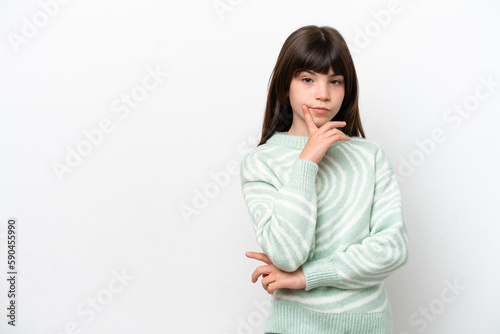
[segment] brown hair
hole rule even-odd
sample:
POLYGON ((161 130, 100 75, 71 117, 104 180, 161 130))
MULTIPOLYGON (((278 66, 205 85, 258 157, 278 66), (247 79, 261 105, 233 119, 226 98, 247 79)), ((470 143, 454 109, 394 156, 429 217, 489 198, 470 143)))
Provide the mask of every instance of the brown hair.
POLYGON ((288 131, 292 125, 293 115, 288 95, 291 80, 305 70, 309 70, 326 75, 331 67, 335 74, 344 75, 345 89, 344 98, 340 110, 331 121, 346 121, 346 125, 342 130, 347 136, 358 136, 365 137, 359 114, 358 101, 358 81, 353 61, 347 45, 340 33, 335 29, 327 26, 319 27, 312 24, 298 29, 289 36, 284 43, 269 81, 268 95, 264 117, 261 139, 258 146, 265 143, 275 131, 288 131))

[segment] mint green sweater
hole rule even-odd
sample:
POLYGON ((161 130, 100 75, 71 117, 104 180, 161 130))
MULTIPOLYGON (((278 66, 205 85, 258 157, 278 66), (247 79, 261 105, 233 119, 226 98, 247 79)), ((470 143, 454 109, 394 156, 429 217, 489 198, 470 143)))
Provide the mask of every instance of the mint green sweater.
POLYGON ((266 333, 300 334, 337 333, 384 334, 392 332, 392 313, 389 299, 383 280, 408 261, 408 241, 407 230, 401 208, 400 191, 391 165, 383 149, 375 143, 359 137, 351 137, 350 141, 336 142, 329 148, 319 164, 298 158, 308 140, 308 136, 298 136, 276 131, 264 144, 255 148, 243 158, 240 172, 242 191, 256 234, 257 242, 275 265, 282 270, 290 272, 302 267, 306 282, 305 290, 279 289, 273 292, 271 309, 266 324, 266 333))

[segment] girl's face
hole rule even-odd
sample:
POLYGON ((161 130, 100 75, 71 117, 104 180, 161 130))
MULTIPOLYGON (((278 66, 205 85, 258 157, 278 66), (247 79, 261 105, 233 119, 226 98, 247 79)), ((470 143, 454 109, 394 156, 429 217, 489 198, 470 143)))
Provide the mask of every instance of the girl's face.
POLYGON ((292 79, 289 91, 289 98, 293 113, 293 119, 291 127, 288 134, 308 136, 308 131, 303 114, 302 107, 305 103, 309 109, 314 122, 318 128, 333 118, 339 111, 343 101, 345 91, 344 76, 334 74, 332 67, 327 74, 323 74, 311 71, 304 71, 292 79))

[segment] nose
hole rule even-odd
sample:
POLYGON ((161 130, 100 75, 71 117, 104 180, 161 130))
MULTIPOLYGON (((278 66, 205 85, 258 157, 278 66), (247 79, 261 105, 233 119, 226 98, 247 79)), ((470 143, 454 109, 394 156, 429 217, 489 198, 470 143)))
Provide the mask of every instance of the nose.
POLYGON ((315 91, 316 99, 319 100, 324 101, 328 101, 330 98, 330 94, 328 88, 328 86, 324 84, 318 84, 316 87, 316 93, 315 91))

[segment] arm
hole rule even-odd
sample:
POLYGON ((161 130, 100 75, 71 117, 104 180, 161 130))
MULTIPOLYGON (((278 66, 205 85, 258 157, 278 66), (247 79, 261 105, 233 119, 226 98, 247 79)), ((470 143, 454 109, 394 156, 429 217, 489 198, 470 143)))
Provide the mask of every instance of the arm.
POLYGON ((307 259, 314 245, 317 209, 316 178, 318 170, 318 165, 308 160, 298 159, 293 162, 289 179, 287 183, 281 184, 274 171, 264 162, 266 152, 258 151, 253 151, 243 160, 240 171, 241 182, 243 195, 256 233, 257 242, 275 266, 284 271, 292 272, 298 269, 307 259))
POLYGON ((306 281, 306 291, 322 286, 331 286, 343 289, 355 289, 369 287, 380 283, 393 272, 407 262, 409 249, 407 230, 401 208, 401 201, 399 188, 392 168, 383 150, 379 148, 375 160, 375 186, 370 219, 370 235, 357 244, 353 244, 343 251, 338 251, 331 257, 304 263, 302 268, 306 281))

